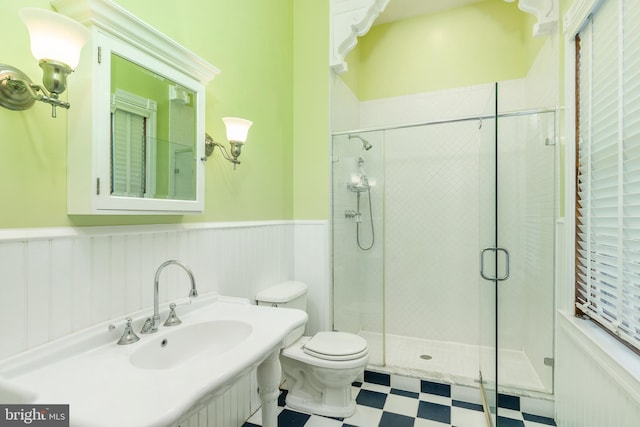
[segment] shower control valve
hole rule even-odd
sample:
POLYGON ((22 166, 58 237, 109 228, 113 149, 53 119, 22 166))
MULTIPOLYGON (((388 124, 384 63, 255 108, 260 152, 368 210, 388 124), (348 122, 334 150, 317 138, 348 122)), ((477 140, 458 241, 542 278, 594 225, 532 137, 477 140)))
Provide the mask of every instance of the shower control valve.
POLYGON ((361 221, 361 213, 355 210, 345 210, 345 218, 350 219, 356 218, 356 222, 360 223, 361 221))

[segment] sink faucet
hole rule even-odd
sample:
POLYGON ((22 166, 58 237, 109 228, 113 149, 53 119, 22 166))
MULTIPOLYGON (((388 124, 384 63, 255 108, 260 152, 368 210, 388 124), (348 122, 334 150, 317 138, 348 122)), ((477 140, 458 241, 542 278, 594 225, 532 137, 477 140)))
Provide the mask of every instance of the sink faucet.
POLYGON ((176 260, 168 260, 161 264, 156 271, 154 281, 154 310, 153 317, 146 319, 145 323, 141 331, 141 333, 147 334, 156 332, 160 319, 158 305, 159 307, 159 282, 160 274, 165 267, 172 264, 180 266, 189 276, 191 283, 191 287, 188 297, 197 297, 198 293, 196 287, 194 276, 190 268, 180 261, 176 260))

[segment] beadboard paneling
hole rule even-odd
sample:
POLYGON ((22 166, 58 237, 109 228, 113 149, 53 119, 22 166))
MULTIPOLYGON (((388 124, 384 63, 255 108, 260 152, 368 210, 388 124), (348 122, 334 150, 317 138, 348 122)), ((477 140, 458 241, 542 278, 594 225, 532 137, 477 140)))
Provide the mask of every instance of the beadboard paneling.
POLYGON ((239 427, 247 420, 258 407, 252 407, 251 393, 255 388, 255 374, 249 374, 242 377, 230 388, 224 393, 199 410, 198 412, 182 420, 175 425, 178 427, 239 427))
POLYGON ((640 371, 637 364, 637 356, 633 355, 619 343, 605 343, 614 339, 607 336, 604 340, 592 339, 598 334, 606 334, 601 331, 588 331, 588 327, 578 327, 576 322, 588 322, 583 320, 570 320, 562 314, 558 316, 557 341, 556 390, 556 421, 559 426, 573 427, 636 426, 640 417, 640 371), (627 370, 635 371, 631 375, 627 370))
MULTIPOLYGON (((26 350, 102 322, 121 319, 129 313, 143 309, 151 311, 153 299, 153 280, 157 266, 169 259, 180 259, 192 269, 200 292, 216 291, 223 295, 235 296, 253 299, 258 291, 281 281, 296 279, 296 261, 304 264, 305 277, 317 298, 327 298, 322 290, 328 290, 327 221, 292 222, 218 223, 180 225, 97 227, 58 229, 0 230, 0 300, 10 302, 3 307, 4 314, 13 321, 0 323, 0 359, 26 350), (304 235, 310 248, 314 248, 315 262, 304 259, 296 260, 295 241, 296 233, 304 235)), ((188 277, 181 269, 169 265, 160 276, 160 303, 186 297, 189 287, 188 277)), ((316 324, 325 325, 328 314, 318 310, 316 324)), ((312 305, 328 312, 328 301, 312 301, 312 305)))
MULTIPOLYGON (((14 229, 0 230, 0 301, 4 301, 3 314, 11 322, 0 322, 0 359, 19 353, 61 337, 108 320, 119 322, 129 313, 144 309, 151 314, 153 299, 153 282, 156 268, 167 259, 179 259, 192 268, 200 293, 215 291, 223 295, 253 299, 257 291, 285 280, 305 280, 310 286, 309 301, 315 317, 312 329, 320 329, 329 325, 328 221, 281 221, 258 223, 226 223, 175 225, 35 229, 23 230, 14 229)), ((255 371, 237 380, 236 384, 197 412, 173 425, 183 427, 239 427, 259 406, 255 371)), ((180 269, 169 265, 160 276, 160 303, 186 297, 190 285, 187 275, 180 269)))

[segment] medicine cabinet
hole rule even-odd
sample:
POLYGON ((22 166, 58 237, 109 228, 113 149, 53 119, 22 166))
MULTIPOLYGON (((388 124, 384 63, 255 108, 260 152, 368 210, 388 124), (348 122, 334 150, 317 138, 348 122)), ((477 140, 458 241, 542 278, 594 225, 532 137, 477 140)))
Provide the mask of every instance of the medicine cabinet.
POLYGON ((68 214, 177 214, 200 213, 204 212, 204 166, 203 162, 205 130, 204 123, 206 84, 219 73, 218 69, 109 0, 51 0, 52 6, 59 12, 87 26, 91 32, 91 39, 83 49, 80 62, 70 79, 68 96, 71 107, 67 113, 68 126, 67 163, 68 214))

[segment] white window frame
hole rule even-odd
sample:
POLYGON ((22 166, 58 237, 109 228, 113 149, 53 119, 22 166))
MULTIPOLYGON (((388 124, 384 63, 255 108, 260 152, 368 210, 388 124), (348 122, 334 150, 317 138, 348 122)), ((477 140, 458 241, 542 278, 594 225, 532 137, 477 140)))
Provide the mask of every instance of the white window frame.
POLYGON ((144 197, 155 198, 156 188, 156 156, 157 146, 156 140, 157 132, 157 102, 117 88, 115 92, 112 96, 111 108, 112 115, 116 110, 120 110, 146 118, 146 131, 147 139, 146 143, 145 170, 145 192, 144 197))
MULTIPOLYGON (((565 205, 566 227, 565 233, 566 251, 565 259, 567 284, 575 282, 576 269, 575 264, 575 251, 576 247, 575 232, 575 213, 576 199, 575 195, 576 185, 575 179, 576 149, 575 141, 576 115, 575 103, 576 97, 575 89, 576 63, 575 39, 591 16, 605 0, 576 0, 564 17, 565 53, 565 77, 566 122, 565 137, 566 144, 565 193, 565 205)), ((568 312, 573 312, 575 293, 567 291, 561 298, 559 306, 560 310, 568 312)), ((615 335, 617 330, 614 324, 608 329, 615 335)), ((627 345, 634 347, 636 343, 627 345)), ((637 346, 636 351, 640 350, 637 346)))

